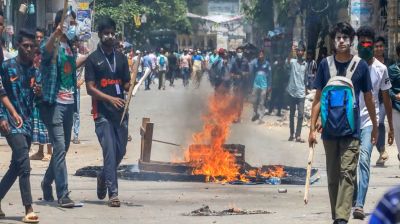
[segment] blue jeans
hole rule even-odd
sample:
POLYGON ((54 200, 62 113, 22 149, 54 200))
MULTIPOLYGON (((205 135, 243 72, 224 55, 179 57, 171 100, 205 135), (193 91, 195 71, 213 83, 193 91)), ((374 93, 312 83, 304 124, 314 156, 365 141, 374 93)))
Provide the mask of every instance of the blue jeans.
POLYGON ((70 145, 72 128, 73 122, 74 104, 61 104, 57 103, 53 105, 46 105, 44 104, 40 105, 40 115, 48 131, 49 137, 53 145, 53 153, 47 170, 46 171, 43 181, 44 189, 49 188, 54 180, 56 186, 57 198, 60 199, 68 195, 68 177, 65 157, 70 145))
POLYGON ((103 151, 103 160, 104 164, 103 169, 99 175, 106 185, 108 190, 108 194, 110 198, 114 196, 118 196, 118 188, 117 173, 117 169, 124 156, 126 152, 127 141, 128 137, 128 119, 124 120, 120 126, 119 122, 116 124, 109 120, 103 117, 100 117, 95 120, 95 131, 103 151))
POLYGON ((376 145, 378 152, 382 153, 385 146, 385 144, 386 138, 385 140, 386 134, 385 125, 384 123, 386 115, 385 107, 384 106, 382 102, 379 106, 379 124, 378 133, 378 137, 376 145))
POLYGON ((77 110, 78 111, 74 112, 73 119, 73 123, 74 139, 78 139, 79 135, 80 127, 80 95, 80 89, 77 89, 77 110))
POLYGON ((358 167, 358 177, 357 186, 355 189, 354 197, 355 201, 355 207, 359 207, 363 208, 368 188, 370 175, 370 163, 373 146, 371 142, 371 138, 372 126, 369 126, 361 129, 361 136, 360 153, 358 167))
POLYGON ((182 73, 183 85, 186 86, 189 84, 190 68, 188 68, 184 67, 183 69, 182 67, 182 73))

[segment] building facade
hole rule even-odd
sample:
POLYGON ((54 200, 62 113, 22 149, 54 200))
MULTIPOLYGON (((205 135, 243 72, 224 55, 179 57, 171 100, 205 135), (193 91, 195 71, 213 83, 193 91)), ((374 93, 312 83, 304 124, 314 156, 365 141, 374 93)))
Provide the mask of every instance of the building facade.
POLYGON ((202 2, 201 12, 196 11, 191 9, 189 4, 189 9, 190 13, 187 15, 191 20, 194 32, 190 35, 178 35, 177 39, 178 45, 180 50, 189 48, 198 49, 196 48, 211 50, 217 48, 224 48, 230 50, 235 49, 242 44, 246 40, 246 36, 244 22, 244 17, 241 13, 241 0, 207 0, 202 2))

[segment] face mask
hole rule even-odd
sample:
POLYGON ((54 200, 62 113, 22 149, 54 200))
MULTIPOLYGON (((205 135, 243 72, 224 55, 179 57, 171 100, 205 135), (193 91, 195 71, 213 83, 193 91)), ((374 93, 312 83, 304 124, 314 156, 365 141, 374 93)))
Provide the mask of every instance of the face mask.
POLYGON ((361 58, 368 61, 369 60, 373 57, 373 55, 374 51, 373 46, 365 47, 360 44, 358 44, 358 53, 361 58))
POLYGON ((66 37, 70 40, 73 40, 76 36, 76 26, 70 26, 67 31, 66 33, 66 37))
POLYGON ((244 53, 237 53, 238 58, 242 58, 243 54, 244 53))

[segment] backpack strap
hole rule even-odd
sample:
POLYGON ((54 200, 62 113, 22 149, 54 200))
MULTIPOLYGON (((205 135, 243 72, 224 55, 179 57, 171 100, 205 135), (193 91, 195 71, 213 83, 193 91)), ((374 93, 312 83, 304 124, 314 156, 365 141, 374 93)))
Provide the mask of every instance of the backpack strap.
POLYGON ((354 73, 358 65, 361 60, 360 56, 354 55, 346 71, 346 78, 347 78, 351 80, 354 73))
POLYGON ((333 56, 328 56, 327 59, 329 70, 330 76, 331 78, 337 76, 337 72, 338 74, 337 69, 335 63, 334 56, 332 55, 333 56))

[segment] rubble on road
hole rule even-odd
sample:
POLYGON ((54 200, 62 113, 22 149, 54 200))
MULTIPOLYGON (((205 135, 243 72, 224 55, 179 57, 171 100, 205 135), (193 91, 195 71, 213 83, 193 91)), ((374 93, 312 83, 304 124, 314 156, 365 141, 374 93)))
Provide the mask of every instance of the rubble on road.
POLYGON ((226 210, 220 211, 215 211, 210 209, 209 206, 205 206, 201 208, 193 211, 192 212, 183 214, 185 216, 221 216, 240 215, 245 215, 264 214, 271 214, 275 212, 263 211, 265 210, 256 210, 252 211, 248 210, 243 210, 236 208, 231 208, 226 210))

